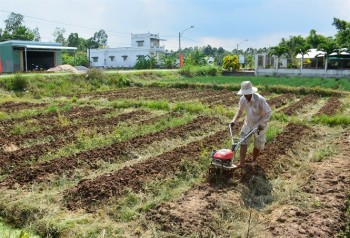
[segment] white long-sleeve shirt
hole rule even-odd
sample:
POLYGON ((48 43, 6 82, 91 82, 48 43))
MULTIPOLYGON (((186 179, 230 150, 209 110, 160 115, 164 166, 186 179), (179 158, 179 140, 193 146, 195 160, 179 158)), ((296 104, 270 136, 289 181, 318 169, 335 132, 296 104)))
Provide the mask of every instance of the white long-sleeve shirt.
POLYGON ((244 124, 242 130, 247 133, 248 132, 252 129, 260 125, 264 126, 266 128, 268 120, 270 119, 271 115, 271 109, 264 97, 257 93, 253 93, 251 100, 249 102, 243 95, 240 99, 239 104, 239 108, 236 114, 233 119, 233 123, 237 121, 244 111, 246 112, 246 116, 244 122, 244 124))

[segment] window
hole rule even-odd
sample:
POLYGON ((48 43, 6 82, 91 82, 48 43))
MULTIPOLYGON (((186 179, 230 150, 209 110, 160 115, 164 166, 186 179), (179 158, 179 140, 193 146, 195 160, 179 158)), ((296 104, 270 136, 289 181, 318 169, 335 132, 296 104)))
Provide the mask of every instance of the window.
POLYGON ((92 57, 93 61, 94 62, 98 62, 98 57, 92 57))
POLYGON ((137 41, 138 48, 139 47, 143 47, 144 45, 144 41, 137 41))
POLYGON ((140 60, 146 59, 145 58, 145 56, 143 55, 137 55, 137 59, 140 60))
POLYGON ((120 56, 122 57, 124 61, 126 61, 128 56, 126 55, 124 55, 120 56))
POLYGON ((109 56, 109 57, 112 63, 114 61, 115 57, 116 56, 109 56))

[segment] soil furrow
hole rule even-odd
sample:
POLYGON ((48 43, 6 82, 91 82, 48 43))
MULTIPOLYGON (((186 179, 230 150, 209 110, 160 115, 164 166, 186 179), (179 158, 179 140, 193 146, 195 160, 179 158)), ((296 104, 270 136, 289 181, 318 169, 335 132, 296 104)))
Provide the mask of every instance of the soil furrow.
POLYGON ((227 134, 226 130, 222 130, 199 141, 192 142, 187 145, 179 147, 173 150, 156 157, 151 158, 144 162, 136 164, 132 166, 124 168, 113 173, 103 175, 91 180, 82 180, 74 188, 67 192, 65 199, 67 202, 67 207, 72 210, 79 208, 93 209, 94 203, 103 201, 111 197, 117 197, 123 194, 127 189, 131 189, 134 191, 138 191, 142 189, 144 184, 149 181, 158 179, 173 175, 182 159, 188 159, 195 160, 206 146, 208 148, 223 143, 225 136, 223 135, 227 134))
POLYGON ((309 95, 304 97, 297 102, 288 107, 283 109, 282 112, 287 115, 289 116, 297 114, 299 110, 300 110, 307 105, 311 104, 317 101, 317 96, 313 95, 309 95))
MULTIPOLYGON (((230 237, 230 234, 226 234, 218 226, 214 212, 218 213, 220 200, 225 196, 236 198, 238 203, 243 203, 238 199, 241 197, 238 191, 235 191, 233 185, 227 184, 214 184, 204 183, 195 186, 187 192, 182 198, 177 201, 160 204, 148 212, 146 216, 160 225, 163 231, 179 232, 179 235, 188 235, 194 233, 198 233, 205 237, 214 232, 221 237, 230 237)), ((267 177, 266 172, 273 172, 273 167, 279 156, 283 155, 293 143, 301 139, 301 134, 311 130, 312 129, 304 125, 292 124, 288 124, 283 131, 272 142, 267 144, 263 154, 259 158, 255 166, 247 165, 245 169, 241 172, 236 172, 234 177, 249 188, 252 176, 260 176, 267 177)))
MULTIPOLYGON (((0 157, 0 168, 1 174, 8 172, 16 168, 16 166, 22 163, 27 162, 34 160, 48 152, 54 152, 58 149, 69 143, 76 141, 77 137, 76 131, 73 127, 74 130, 70 130, 72 133, 66 136, 62 136, 62 134, 55 134, 51 135, 52 139, 51 141, 43 144, 36 145, 11 152, 2 154, 0 157)), ((118 116, 110 118, 106 118, 99 120, 94 121, 94 123, 89 123, 85 129, 89 129, 93 128, 96 133, 109 133, 113 130, 115 126, 121 122, 132 119, 135 123, 140 118, 150 113, 143 110, 139 110, 128 113, 122 114, 118 116), (97 128, 93 127, 97 126, 97 128)), ((155 119, 153 118, 147 119, 148 120, 155 119)), ((80 127, 79 130, 80 130, 84 127, 80 127)), ((140 122, 144 123, 143 121, 140 122)))
POLYGON ((40 181, 47 180, 50 174, 54 174, 58 175, 64 173, 69 173, 78 168, 87 167, 91 169, 97 168, 97 163, 100 161, 113 162, 124 156, 124 159, 131 159, 134 157, 127 158, 131 156, 128 152, 134 148, 142 148, 140 147, 151 143, 163 140, 169 137, 175 138, 176 137, 185 137, 189 132, 207 127, 211 124, 218 122, 218 119, 204 116, 200 116, 191 122, 174 128, 168 128, 162 131, 134 137, 127 141, 115 143, 106 147, 102 147, 87 151, 82 152, 71 156, 60 158, 34 165, 35 166, 20 168, 10 175, 3 184, 10 186, 14 185, 16 183, 23 185, 36 181, 40 181))
POLYGON ((326 115, 331 116, 333 115, 341 108, 342 104, 339 98, 337 97, 333 97, 329 98, 325 105, 314 115, 326 115))
POLYGON ((0 142, 0 146, 11 144, 16 144, 18 145, 22 143, 27 140, 37 138, 42 138, 50 136, 64 135, 68 135, 72 133, 81 127, 87 127, 90 123, 95 124, 104 117, 104 116, 112 111, 112 109, 103 109, 99 110, 88 111, 85 113, 79 113, 79 115, 74 115, 73 118, 78 117, 78 118, 83 117, 84 121, 77 123, 79 124, 63 126, 57 125, 56 121, 52 120, 52 127, 45 127, 50 125, 50 119, 47 125, 44 121, 40 125, 42 129, 38 131, 34 131, 27 133, 18 135, 6 134, 1 137, 0 142))
POLYGON ((0 104, 0 111, 7 112, 11 112, 28 109, 45 107, 46 106, 49 104, 45 103, 39 103, 21 102, 16 102, 11 101, 7 102, 0 104))

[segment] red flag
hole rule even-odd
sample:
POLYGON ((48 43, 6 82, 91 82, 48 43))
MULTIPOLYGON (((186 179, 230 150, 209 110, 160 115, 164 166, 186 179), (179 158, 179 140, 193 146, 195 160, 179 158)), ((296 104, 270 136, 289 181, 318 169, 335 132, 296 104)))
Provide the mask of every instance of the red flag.
POLYGON ((2 74, 2 60, 0 58, 0 74, 2 74))
POLYGON ((183 58, 182 53, 180 53, 179 58, 180 67, 184 66, 183 65, 183 58))

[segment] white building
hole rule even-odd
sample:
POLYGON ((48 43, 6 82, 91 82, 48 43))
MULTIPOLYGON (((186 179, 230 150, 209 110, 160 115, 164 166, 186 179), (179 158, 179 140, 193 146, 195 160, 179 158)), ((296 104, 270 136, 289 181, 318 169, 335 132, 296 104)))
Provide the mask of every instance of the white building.
POLYGON ((88 49, 87 53, 90 59, 90 66, 95 67, 117 68, 120 67, 134 67, 138 58, 144 56, 155 57, 159 61, 161 54, 166 52, 164 46, 160 46, 160 41, 165 41, 159 38, 159 34, 143 33, 145 34, 131 34, 131 47, 106 48, 104 49, 88 49))

